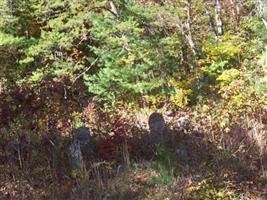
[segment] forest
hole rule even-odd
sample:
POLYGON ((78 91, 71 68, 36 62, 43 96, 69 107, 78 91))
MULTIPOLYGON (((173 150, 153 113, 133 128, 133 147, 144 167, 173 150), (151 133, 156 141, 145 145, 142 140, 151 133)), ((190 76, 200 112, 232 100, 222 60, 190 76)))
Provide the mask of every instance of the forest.
POLYGON ((42 199, 101 200, 267 200, 267 0, 261 0, 0 0, 0 199, 23 200, 42 199))

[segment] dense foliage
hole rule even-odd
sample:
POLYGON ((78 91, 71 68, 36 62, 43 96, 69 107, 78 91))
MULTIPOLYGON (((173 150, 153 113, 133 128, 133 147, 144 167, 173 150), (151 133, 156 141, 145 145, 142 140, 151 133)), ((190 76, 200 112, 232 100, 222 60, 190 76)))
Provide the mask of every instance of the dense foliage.
MULTIPOLYGON (((190 117, 192 122, 217 148, 229 151, 232 157, 239 157, 242 162, 253 159, 253 169, 258 167, 258 163, 267 157, 266 133, 267 109, 267 0, 262 0, 146 0, 0 0, 0 147, 9 144, 6 140, 15 141, 25 135, 27 140, 49 149, 49 143, 43 142, 40 135, 46 135, 53 129, 65 134, 70 133, 72 128, 87 125, 104 138, 99 152, 107 161, 119 159, 120 155, 117 145, 122 142, 128 133, 138 128, 137 134, 146 132, 138 124, 143 113, 155 111, 162 111, 176 118, 184 112, 190 117), (250 146, 248 140, 251 129, 254 143, 250 146), (241 139, 234 135, 240 127, 241 139), (126 121, 134 127, 129 131, 126 121), (109 136, 111 131, 116 137, 109 136), (50 127, 52 120, 56 122, 50 127)), ((231 199, 228 194, 228 189, 216 190, 205 180, 190 188, 193 196, 203 195, 203 199, 231 199)), ((163 178, 154 177, 153 181, 161 183, 171 182, 174 176, 164 164, 152 163, 158 171, 163 170, 163 178)), ((33 157, 39 167, 48 160, 52 162, 53 158, 46 158, 44 154, 53 154, 48 150, 37 149, 33 157), (39 158, 43 156, 45 161, 39 158)), ((167 150, 160 146, 158 156, 163 158, 167 150)), ((131 140, 129 153, 134 154, 136 147, 131 140)), ((208 164, 209 160, 204 161, 212 169, 221 164, 208 164)), ((65 141, 58 145, 64 150, 65 141)), ((0 152, 0 156, 9 154, 0 152)), ((25 148, 33 144, 28 143, 25 148)))
POLYGON ((244 71, 253 64, 261 67, 257 62, 266 42, 266 28, 261 20, 265 20, 266 12, 264 1, 247 1, 240 3, 233 1, 218 2, 221 10, 216 9, 217 4, 213 2, 174 1, 158 2, 149 1, 145 3, 138 1, 65 1, 61 0, 53 1, 10 1, 4 0, 1 4, 1 61, 1 80, 3 87, 9 87, 14 84, 21 86, 26 84, 31 87, 35 87, 49 79, 58 80, 70 80, 69 87, 79 79, 83 77, 89 92, 103 102, 111 104, 130 102, 138 102, 141 97, 152 95, 162 95, 178 106, 184 106, 195 98, 201 97, 201 93, 211 91, 205 91, 210 84, 214 85, 216 78, 226 70, 233 69, 244 71))
MULTIPOLYGON (((267 13, 257 14, 257 2, 249 1, 241 4, 230 1, 221 2, 223 10, 219 16, 216 10, 216 5, 208 1, 199 2, 183 1, 169 1, 159 3, 151 1, 144 3, 137 1, 60 1, 12 1, 2 1, 1 23, 0 27, 1 33, 2 87, 7 88, 16 85, 20 87, 26 84, 32 87, 38 87, 40 83, 50 79, 63 81, 70 86, 83 77, 89 92, 103 102, 114 105, 118 103, 132 102, 139 103, 141 97, 162 95, 178 106, 184 106, 204 92, 203 86, 207 89, 209 84, 214 84, 214 80, 225 70, 231 69, 244 70, 251 65, 249 57, 255 58, 263 52, 266 39, 266 28, 261 21, 267 13), (218 19, 223 21, 223 32, 219 33, 218 19)), ((257 59, 252 63, 257 65, 257 59)))

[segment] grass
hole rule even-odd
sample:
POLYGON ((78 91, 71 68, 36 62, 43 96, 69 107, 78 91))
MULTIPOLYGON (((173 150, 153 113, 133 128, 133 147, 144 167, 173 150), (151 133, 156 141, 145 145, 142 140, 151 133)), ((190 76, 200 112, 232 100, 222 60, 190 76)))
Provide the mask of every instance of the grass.
MULTIPOLYGON (((261 134, 266 133, 262 126, 249 122, 253 129, 245 129, 241 132, 235 131, 233 135, 226 135, 221 141, 229 146, 212 143, 206 138, 196 139, 188 134, 178 141, 175 136, 176 132, 172 132, 174 141, 172 146, 164 142, 153 147, 136 145, 140 148, 145 148, 140 152, 151 156, 134 155, 136 149, 132 141, 137 142, 141 140, 123 140, 122 144, 112 149, 119 158, 115 160, 103 160, 99 156, 86 161, 81 171, 69 171, 66 159, 66 154, 61 152, 56 157, 50 156, 49 145, 41 138, 35 142, 39 144, 31 151, 26 147, 18 161, 17 155, 7 150, 1 153, 2 158, 6 155, 13 158, 1 163, 0 170, 4 173, 0 173, 0 199, 36 199, 75 199, 93 200, 114 199, 123 200, 129 199, 160 200, 164 199, 191 200, 205 199, 232 200, 238 199, 245 200, 264 199, 266 194, 264 190, 267 186, 266 171, 263 160, 256 157, 248 157, 252 162, 246 162, 246 156, 256 156, 265 153, 264 138, 261 134), (183 160, 179 159, 175 153, 175 148, 185 146, 188 150, 189 159, 183 160), (61 165, 53 165, 54 159, 62 161, 61 165), (254 134, 257 143, 251 142, 254 134), (21 164, 26 167, 20 168, 21 164), (244 155, 242 150, 246 150, 244 155), (34 158, 34 164, 31 163, 34 158)), ((61 151, 68 147, 68 139, 61 138, 61 151)))

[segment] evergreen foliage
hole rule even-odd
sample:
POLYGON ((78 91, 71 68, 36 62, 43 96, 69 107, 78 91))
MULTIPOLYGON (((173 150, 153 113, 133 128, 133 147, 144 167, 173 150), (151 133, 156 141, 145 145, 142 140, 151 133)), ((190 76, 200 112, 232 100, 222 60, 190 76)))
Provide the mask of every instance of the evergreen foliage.
POLYGON ((266 16, 265 6, 261 7, 256 2, 249 0, 242 4, 235 5, 228 2, 223 3, 223 8, 229 15, 222 15, 224 34, 219 36, 216 30, 216 13, 211 2, 176 1, 160 3, 149 1, 145 3, 130 0, 124 1, 89 1, 81 0, 73 1, 57 0, 53 1, 35 0, 21 0, 15 1, 1 0, 0 33, 1 81, 7 88, 16 85, 20 87, 24 86, 35 87, 50 80, 63 80, 69 87, 82 79, 90 94, 102 102, 114 106, 121 103, 132 102, 138 103, 143 98, 161 96, 180 107, 186 105, 190 102, 194 102, 207 92, 208 88, 216 83, 216 78, 222 74, 224 70, 235 69, 243 71, 251 66, 256 65, 260 55, 264 50, 267 38, 265 25, 262 21, 266 16), (242 13, 236 13, 234 6, 242 9, 242 13), (178 82, 178 87, 170 83, 178 82), (249 57, 257 59, 252 61, 249 57), (182 85, 185 81, 188 85, 182 85))

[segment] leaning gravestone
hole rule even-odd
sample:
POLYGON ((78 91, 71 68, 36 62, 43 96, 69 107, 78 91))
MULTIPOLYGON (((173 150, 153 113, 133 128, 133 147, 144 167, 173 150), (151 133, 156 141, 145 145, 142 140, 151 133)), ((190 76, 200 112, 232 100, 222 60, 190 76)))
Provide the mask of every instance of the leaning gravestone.
POLYGON ((72 169, 78 170, 81 169, 83 161, 84 158, 93 152, 93 147, 91 135, 89 129, 85 127, 81 127, 74 130, 74 140, 72 144, 71 144, 69 148, 71 165, 72 169))
POLYGON ((152 141, 157 142, 161 141, 163 138, 163 134, 165 127, 166 126, 165 121, 162 114, 155 112, 149 116, 148 122, 150 133, 152 140, 152 141))

